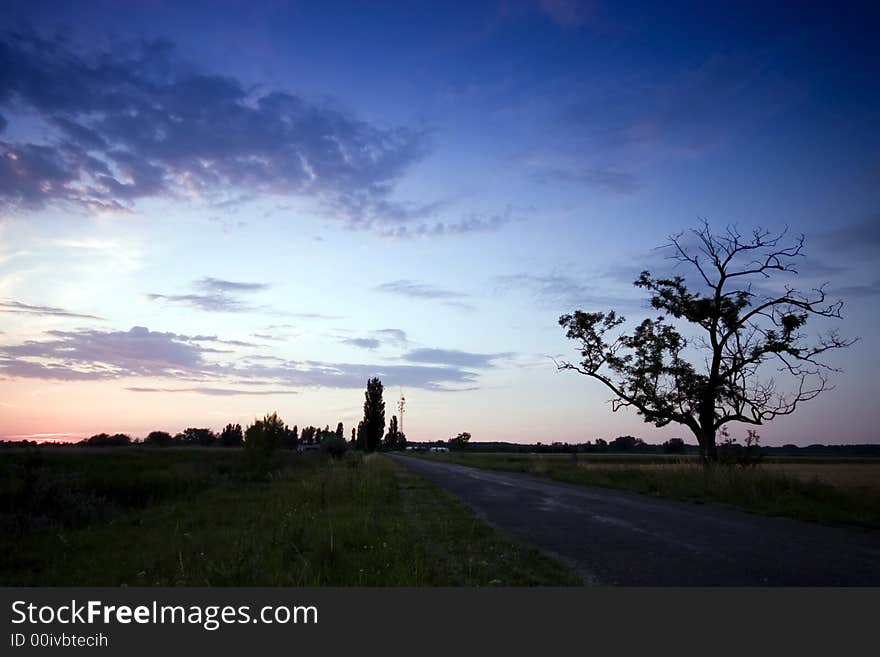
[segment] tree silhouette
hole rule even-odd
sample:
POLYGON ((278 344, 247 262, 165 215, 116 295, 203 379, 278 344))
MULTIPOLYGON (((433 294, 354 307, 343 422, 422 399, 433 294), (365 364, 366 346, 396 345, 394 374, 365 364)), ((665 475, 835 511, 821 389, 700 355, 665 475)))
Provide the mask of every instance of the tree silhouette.
POLYGON ((204 428, 193 428, 191 427, 186 429, 182 432, 184 443, 188 445, 194 445, 209 446, 216 441, 216 436, 210 429, 204 428))
POLYGON ((399 434, 398 427, 398 423, 396 415, 393 415, 389 423, 389 428, 385 438, 385 447, 391 450, 396 449, 398 445, 399 434))
POLYGON ((684 454, 686 451, 686 445, 683 439, 677 437, 668 439, 662 446, 664 453, 673 454, 684 454))
POLYGON ((168 432, 160 431, 152 431, 146 438, 144 442, 147 444, 162 447, 168 446, 172 444, 173 440, 172 436, 168 432))
POLYGON ((385 403, 383 399, 383 383, 377 378, 373 378, 368 381, 365 394, 363 428, 364 432, 364 449, 371 451, 380 447, 385 425, 385 403))
POLYGON ((828 373, 835 370, 821 360, 827 352, 851 345, 855 340, 844 340, 834 330, 820 336, 814 344, 808 345, 802 330, 810 316, 839 319, 842 302, 827 302, 823 285, 806 296, 787 284, 777 290, 760 291, 753 283, 786 273, 797 274, 792 262, 802 256, 803 235, 784 246, 785 231, 776 235, 759 228, 745 239, 734 226, 716 235, 705 221, 700 228, 691 231, 696 245, 687 244, 682 233, 670 238, 671 259, 694 269, 700 284, 707 289, 706 295, 688 290, 683 277, 654 278, 645 270, 633 284, 652 293, 650 305, 661 313, 658 318, 644 320, 631 334, 609 335, 626 320, 614 311, 586 313, 580 310, 561 316, 558 323, 565 328, 567 337, 578 342, 582 359, 578 364, 562 361, 557 368, 571 370, 599 380, 613 392, 612 409, 633 406, 645 421, 661 427, 673 422, 687 426, 697 438, 704 461, 717 461, 716 433, 730 421, 758 425, 795 411, 799 405, 828 389, 828 373), (696 338, 686 338, 678 329, 685 324, 699 333, 696 338), (776 380, 779 373, 788 381, 784 387, 776 380))
POLYGON ((627 435, 625 436, 620 436, 613 440, 609 445, 609 449, 616 451, 628 451, 633 450, 644 444, 643 440, 627 435))
POLYGON ((244 451, 245 463, 252 476, 263 478, 267 475, 273 463, 275 453, 281 446, 287 429, 285 423, 274 411, 247 428, 244 435, 244 451))
POLYGON ((471 438, 471 434, 468 432, 462 432, 455 437, 449 439, 448 444, 450 449, 459 450, 465 450, 471 438))
POLYGON ((243 443, 243 432, 240 424, 234 424, 228 423, 221 433, 219 438, 222 445, 229 447, 241 446, 243 443))

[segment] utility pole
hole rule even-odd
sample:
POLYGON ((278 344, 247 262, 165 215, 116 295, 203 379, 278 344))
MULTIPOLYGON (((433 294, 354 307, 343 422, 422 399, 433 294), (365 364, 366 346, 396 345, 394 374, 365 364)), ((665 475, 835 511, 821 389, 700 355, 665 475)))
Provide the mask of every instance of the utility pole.
POLYGON ((403 429, 404 425, 404 419, 405 407, 406 401, 401 388, 401 393, 400 398, 397 405, 398 406, 399 426, 399 432, 404 433, 403 429))

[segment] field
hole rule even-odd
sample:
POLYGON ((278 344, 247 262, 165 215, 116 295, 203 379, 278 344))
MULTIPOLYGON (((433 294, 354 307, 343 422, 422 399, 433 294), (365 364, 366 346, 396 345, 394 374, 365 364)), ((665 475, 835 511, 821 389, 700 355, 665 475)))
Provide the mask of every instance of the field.
POLYGON ((315 586, 570 585, 579 583, 564 566, 517 542, 497 534, 451 496, 380 455, 348 454, 340 461, 322 454, 281 452, 264 482, 251 479, 242 467, 242 452, 235 449, 73 448, 35 450, 7 449, 0 454, 0 585, 56 585, 315 586))
POLYGON ((733 466, 702 467, 696 458, 649 454, 592 454, 575 456, 570 454, 474 453, 461 452, 435 453, 417 452, 420 457, 503 471, 520 472, 543 476, 565 482, 619 489, 700 503, 710 502, 734 505, 755 512, 835 525, 880 527, 880 459, 811 458, 773 459, 752 468, 733 466))

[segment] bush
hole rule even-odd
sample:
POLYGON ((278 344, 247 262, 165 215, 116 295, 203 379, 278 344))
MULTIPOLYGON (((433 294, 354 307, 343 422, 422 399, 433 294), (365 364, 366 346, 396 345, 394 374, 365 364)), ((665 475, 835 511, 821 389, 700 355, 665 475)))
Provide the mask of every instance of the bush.
POLYGON ((321 451, 327 453, 334 459, 342 459, 345 455, 349 446, 346 440, 334 433, 333 435, 324 439, 320 444, 321 451))
POLYGON ((244 437, 244 461, 247 472, 251 477, 263 479, 267 477, 273 465, 275 456, 282 443, 287 427, 275 412, 270 415, 266 415, 263 420, 258 420, 246 430, 244 437))
POLYGON ((663 443, 663 452, 669 454, 684 454, 686 451, 686 446, 684 440, 680 438, 672 438, 663 443))
POLYGON ((719 462, 724 465, 738 465, 744 468, 749 468, 754 467, 760 463, 763 458, 760 447, 760 437, 755 430, 747 430, 746 444, 742 445, 729 438, 725 438, 718 449, 719 462))
POLYGON ((243 435, 241 427, 239 424, 234 424, 228 423, 221 433, 219 438, 221 445, 228 447, 237 447, 243 445, 243 435))
POLYGON ((153 431, 145 439, 145 444, 161 447, 170 446, 173 442, 173 438, 169 433, 162 431, 153 431))

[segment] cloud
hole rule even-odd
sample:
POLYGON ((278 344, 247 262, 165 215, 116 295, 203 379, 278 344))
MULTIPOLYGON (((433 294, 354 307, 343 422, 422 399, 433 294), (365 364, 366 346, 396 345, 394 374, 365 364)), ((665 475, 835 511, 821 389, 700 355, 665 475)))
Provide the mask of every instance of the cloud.
POLYGON ((87 379, 107 379, 131 376, 172 376, 184 373, 192 375, 211 370, 204 359, 205 354, 221 352, 194 343, 186 336, 151 331, 143 327, 134 327, 128 331, 105 331, 91 330, 46 332, 52 339, 40 341, 30 340, 18 345, 0 346, 0 373, 8 376, 66 380, 87 379))
POLYGON ((241 302, 222 293, 214 294, 197 294, 167 295, 155 293, 151 293, 146 295, 149 300, 156 301, 166 301, 171 303, 187 305, 197 309, 212 312, 242 312, 251 311, 251 307, 241 302))
POLYGON ((291 317, 295 317, 301 319, 310 319, 331 320, 335 320, 344 319, 344 316, 333 315, 329 315, 318 313, 283 313, 286 315, 291 317))
POLYGON ((401 279, 379 285, 376 289, 382 292, 413 298, 430 299, 460 299, 466 297, 467 295, 457 292, 436 287, 429 284, 416 281, 401 279))
POLYGON ((520 273, 495 277, 496 291, 505 292, 513 290, 525 290, 539 299, 542 303, 555 306, 567 306, 580 303, 592 296, 592 290, 588 287, 568 276, 556 274, 537 275, 537 274, 520 273))
POLYGON ((192 336, 188 338, 188 340, 198 342, 205 341, 234 346, 245 347, 258 347, 263 346, 256 343, 246 341, 236 340, 221 339, 216 336, 204 336, 201 335, 197 336, 192 336))
POLYGON ((844 299, 874 297, 880 295, 880 280, 876 280, 872 283, 868 284, 834 287, 829 286, 829 294, 842 297, 844 299))
POLYGON ((402 239, 436 237, 485 232, 494 232, 514 220, 511 208, 509 208, 502 213, 498 214, 471 214, 460 220, 451 222, 447 221, 426 222, 397 225, 384 228, 380 231, 383 236, 402 239))
POLYGON ((850 256, 855 254, 861 257, 869 256, 872 260, 880 247, 880 213, 869 220, 835 228, 823 234, 817 236, 818 244, 830 250, 850 256))
POLYGON ((431 348, 420 348, 409 352, 403 355, 403 359, 412 362, 426 363, 457 367, 465 367, 477 369, 492 368, 494 360, 509 358, 514 354, 508 352, 504 353, 490 354, 471 353, 462 351, 431 348))
POLYGON ((193 388, 162 388, 140 387, 128 387, 125 389, 132 392, 147 393, 192 393, 211 396, 248 396, 283 395, 298 394, 298 391, 288 390, 242 390, 223 388, 195 387, 193 388))
POLYGON ((162 301, 190 306, 200 310, 212 312, 246 312, 254 310, 254 307, 239 300, 236 296, 243 293, 253 293, 263 291, 269 288, 269 284, 261 283, 238 282, 206 277, 194 282, 193 286, 205 293, 195 293, 172 295, 153 293, 147 294, 147 298, 153 301, 162 301))
MULTIPOLYGON (((137 377, 144 377, 216 383, 214 386, 187 386, 187 391, 219 395, 227 389, 224 384, 301 386, 361 389, 372 376, 379 376, 389 386, 398 385, 429 390, 452 390, 477 384, 478 374, 466 368, 488 367, 499 354, 480 358, 475 354, 460 356, 461 352, 447 352, 445 361, 439 353, 426 353, 420 364, 373 364, 286 360, 278 357, 257 355, 235 360, 220 361, 227 352, 201 345, 210 336, 193 336, 152 331, 144 327, 134 327, 128 331, 48 331, 44 340, 29 340, 21 344, 0 346, 0 376, 52 380, 107 380, 137 377)), ((139 392, 173 390, 165 387, 138 388, 139 392)))
POLYGON ((267 290, 270 286, 264 283, 258 283, 238 282, 219 279, 209 277, 205 277, 196 282, 196 286, 209 291, 225 293, 255 292, 267 290))
POLYGON ((332 363, 317 361, 284 361, 269 365, 253 363, 227 371, 230 376, 234 374, 244 379, 269 383, 299 386, 362 389, 370 378, 379 377, 387 387, 400 386, 430 390, 454 390, 463 385, 474 385, 478 378, 477 373, 455 366, 423 365, 332 363))
POLYGON ((436 300, 448 307, 467 312, 472 312, 477 309, 474 305, 463 300, 467 298, 466 294, 445 289, 417 281, 402 279, 378 285, 375 289, 381 292, 411 298, 430 300, 436 300))
MULTIPOLYGON (((6 33, 0 43, 0 106, 22 109, 45 123, 49 135, 44 142, 0 141, 0 203, 15 210, 39 209, 49 204, 71 203, 92 209, 123 211, 140 199, 162 197, 200 197, 212 202, 270 193, 314 198, 353 225, 383 221, 382 207, 394 208, 391 194, 397 180, 428 153, 427 131, 402 127, 380 127, 360 119, 328 102, 315 102, 285 91, 251 88, 235 78, 199 70, 178 58, 172 42, 159 40, 99 52, 78 49, 63 38, 44 38, 32 33, 6 33)), ((16 126, 7 126, 5 136, 16 126)))
POLYGON ((54 316, 86 319, 103 320, 104 318, 93 315, 76 313, 60 308, 48 306, 43 306, 31 305, 16 301, 9 300, 7 301, 0 301, 0 313, 18 313, 42 316, 54 316))
POLYGON ((348 338, 340 341, 341 343, 360 348, 371 350, 377 349, 381 344, 379 340, 374 338, 348 338))
MULTIPOLYGON (((576 307, 602 307, 632 310, 641 308, 641 302, 636 298, 614 293, 616 288, 599 289, 582 283, 569 276, 555 273, 545 274, 520 273, 495 277, 495 294, 524 293, 530 296, 539 306, 561 312, 576 307)), ((626 276, 632 276, 630 282, 636 278, 629 272, 626 276)))
POLYGON ((569 169, 560 167, 540 167, 532 171, 532 178, 541 184, 566 183, 601 189, 621 194, 628 194, 636 192, 642 187, 641 183, 636 175, 631 173, 606 169, 592 168, 569 169))
POLYGON ((340 338, 340 343, 359 348, 371 350, 375 350, 385 345, 397 348, 404 347, 408 344, 407 334, 401 329, 387 328, 369 332, 372 337, 340 338))
POLYGON ((408 338, 406 332, 400 329, 388 328, 375 331, 373 332, 379 339, 393 344, 399 346, 405 346, 408 342, 408 338))
POLYGON ((547 130, 542 148, 570 161, 570 166, 549 165, 546 171, 539 165, 534 174, 544 182, 578 183, 619 193, 631 193, 639 189, 640 171, 670 160, 701 157, 722 147, 741 134, 746 133, 798 105, 808 95, 807 85, 791 76, 787 65, 796 55, 790 44, 759 51, 736 51, 714 52, 703 59, 664 74, 617 76, 588 86, 574 83, 548 90, 541 98, 525 108, 526 118, 545 123, 547 130))
POLYGON ((263 333, 254 333, 253 336, 262 339, 266 340, 279 341, 284 341, 289 338, 286 336, 276 336, 271 334, 263 333))

